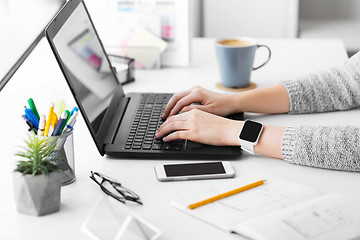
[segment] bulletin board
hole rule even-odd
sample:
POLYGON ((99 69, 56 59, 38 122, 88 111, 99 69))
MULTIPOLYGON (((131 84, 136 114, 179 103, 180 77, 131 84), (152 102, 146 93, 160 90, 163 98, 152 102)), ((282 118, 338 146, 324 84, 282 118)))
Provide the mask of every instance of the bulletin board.
MULTIPOLYGON (((160 55, 160 66, 188 66, 190 63, 190 11, 189 0, 109 0, 101 2, 94 0, 86 0, 90 13, 98 30, 100 37, 103 41, 106 50, 110 51, 117 47, 121 47, 126 46, 129 40, 129 36, 135 32, 140 26, 155 36, 166 42, 166 49, 160 55)), ((143 47, 152 47, 151 45, 147 46, 145 42, 143 47)), ((152 50, 148 48, 148 53, 152 50)))

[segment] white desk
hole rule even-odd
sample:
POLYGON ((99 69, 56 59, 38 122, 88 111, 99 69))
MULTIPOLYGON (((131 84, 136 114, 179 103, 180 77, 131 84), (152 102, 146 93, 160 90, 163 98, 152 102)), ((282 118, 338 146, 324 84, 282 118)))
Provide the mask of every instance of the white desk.
MULTIPOLYGON (((74 133, 76 173, 77 179, 73 184, 62 188, 61 208, 60 212, 39 218, 17 214, 13 198, 11 174, 16 159, 13 154, 16 150, 16 145, 22 145, 25 127, 21 118, 23 107, 29 97, 33 97, 40 112, 47 114, 53 88, 61 89, 66 97, 68 106, 72 107, 74 102, 47 43, 43 41, 37 48, 0 94, 1 113, 0 122, 1 129, 0 174, 0 220, 1 224, 0 239, 89 239, 80 228, 102 191, 88 177, 91 170, 100 172, 116 178, 126 186, 138 193, 144 202, 144 206, 127 205, 133 210, 163 231, 163 239, 239 239, 238 236, 226 233, 197 220, 171 207, 170 202, 175 197, 181 195, 189 189, 202 188, 215 182, 228 180, 215 180, 161 183, 157 181, 153 169, 154 165, 166 162, 155 160, 115 160, 100 156, 82 118, 78 119, 74 133)), ((343 43, 337 40, 290 40, 264 39, 260 43, 268 44, 274 54, 268 65, 253 73, 252 80, 260 87, 270 86, 285 79, 341 64, 347 57, 343 43)), ((219 80, 214 48, 211 39, 194 39, 193 44, 193 65, 187 68, 169 68, 151 71, 136 71, 136 82, 124 87, 126 91, 176 92, 198 85, 217 91, 215 84, 219 80)), ((232 162, 238 177, 261 171, 272 176, 276 176, 315 187, 322 192, 336 192, 355 198, 360 202, 360 194, 357 190, 360 177, 359 173, 340 172, 293 165, 282 161, 260 156, 252 156, 245 154, 237 161, 232 162)), ((267 124, 284 125, 296 125, 303 124, 320 125, 348 124, 359 126, 360 111, 355 111, 307 115, 254 115, 250 116, 267 124)), ((353 208, 360 208, 359 204, 353 208)))

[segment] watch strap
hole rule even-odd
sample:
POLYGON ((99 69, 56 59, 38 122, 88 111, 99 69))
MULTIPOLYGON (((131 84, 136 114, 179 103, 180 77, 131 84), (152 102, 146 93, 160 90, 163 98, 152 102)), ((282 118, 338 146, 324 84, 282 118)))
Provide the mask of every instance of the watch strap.
POLYGON ((251 154, 255 154, 254 148, 254 144, 250 142, 240 139, 240 142, 241 148, 251 154))

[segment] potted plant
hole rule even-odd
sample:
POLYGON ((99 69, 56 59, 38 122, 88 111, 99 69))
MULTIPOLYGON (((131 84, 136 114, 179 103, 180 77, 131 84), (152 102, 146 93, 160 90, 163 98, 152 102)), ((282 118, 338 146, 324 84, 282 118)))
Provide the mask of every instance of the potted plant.
POLYGON ((18 212, 38 216, 44 215, 59 211, 60 207, 61 174, 58 166, 54 163, 58 157, 56 146, 56 142, 51 138, 46 138, 38 136, 34 134, 29 134, 28 140, 25 140, 26 145, 16 156, 21 157, 23 160, 19 160, 13 174, 15 199, 18 212))

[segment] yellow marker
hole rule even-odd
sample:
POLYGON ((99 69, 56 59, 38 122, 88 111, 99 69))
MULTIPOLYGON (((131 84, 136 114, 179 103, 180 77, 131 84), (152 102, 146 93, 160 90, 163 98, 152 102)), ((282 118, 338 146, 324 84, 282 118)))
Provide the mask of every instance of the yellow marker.
POLYGON ((57 114, 54 112, 52 114, 51 120, 51 124, 54 130, 56 123, 57 125, 58 119, 57 114))
POLYGON ((221 194, 199 202, 192 204, 188 206, 190 209, 194 209, 198 207, 202 206, 215 201, 228 197, 244 191, 254 188, 263 184, 266 180, 262 180, 255 182, 245 186, 232 190, 228 192, 224 193, 221 194))
POLYGON ((58 118, 59 118, 61 114, 65 111, 65 105, 66 107, 65 101, 61 99, 55 98, 53 102, 54 102, 54 113, 56 113, 57 117, 58 118))
POLYGON ((43 136, 48 136, 49 128, 50 130, 50 124, 53 122, 51 121, 52 117, 54 108, 54 103, 51 103, 49 113, 48 118, 46 122, 45 130, 43 136))

